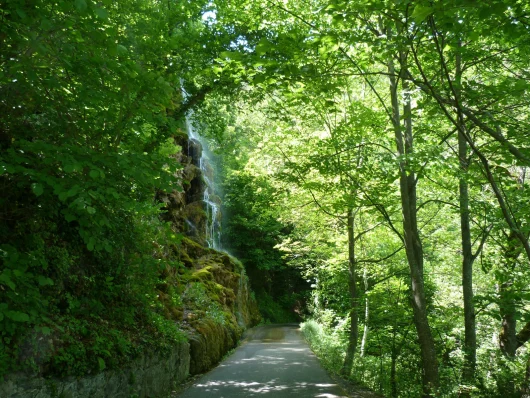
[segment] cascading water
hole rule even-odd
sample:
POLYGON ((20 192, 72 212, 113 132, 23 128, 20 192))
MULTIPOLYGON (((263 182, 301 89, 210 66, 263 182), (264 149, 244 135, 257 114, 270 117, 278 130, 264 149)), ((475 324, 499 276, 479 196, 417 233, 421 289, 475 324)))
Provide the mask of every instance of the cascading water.
MULTIPOLYGON (((203 201, 205 205, 206 214, 207 216, 205 230, 205 237, 208 247, 221 251, 220 204, 218 201, 218 197, 215 192, 214 169, 210 158, 205 140, 198 134, 191 121, 192 111, 189 111, 186 117, 186 128, 189 139, 189 142, 196 141, 202 148, 198 166, 201 170, 204 183, 203 201)), ((191 152, 192 150, 190 145, 188 145, 188 155, 193 157, 191 152)))

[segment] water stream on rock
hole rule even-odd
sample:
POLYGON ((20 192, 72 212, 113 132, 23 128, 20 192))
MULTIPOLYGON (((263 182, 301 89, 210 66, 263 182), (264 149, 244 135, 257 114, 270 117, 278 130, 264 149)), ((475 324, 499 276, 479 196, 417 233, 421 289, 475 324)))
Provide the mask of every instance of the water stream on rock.
MULTIPOLYGON (((194 141, 199 144, 201 149, 200 154, 199 165, 204 183, 203 201, 205 204, 205 209, 207 217, 205 231, 206 242, 208 247, 221 251, 220 202, 219 198, 216 194, 215 185, 215 172, 214 167, 210 159, 207 143, 198 133, 192 123, 191 118, 193 114, 190 110, 186 116, 186 129, 190 141, 194 141)), ((188 145, 188 155, 191 156, 190 149, 188 145)))

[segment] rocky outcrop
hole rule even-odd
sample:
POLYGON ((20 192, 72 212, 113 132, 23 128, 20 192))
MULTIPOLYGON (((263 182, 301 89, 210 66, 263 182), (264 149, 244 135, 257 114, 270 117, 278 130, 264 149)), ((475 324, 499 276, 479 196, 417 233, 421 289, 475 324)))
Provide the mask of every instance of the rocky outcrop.
POLYGON ((187 134, 175 135, 175 143, 181 147, 182 151, 174 156, 175 160, 180 163, 183 167, 178 173, 177 177, 182 181, 182 190, 174 191, 169 194, 165 193, 159 193, 156 198, 163 203, 165 212, 164 218, 172 223, 177 231, 181 232, 201 245, 206 247, 213 245, 207 231, 214 225, 218 228, 221 220, 221 212, 219 211, 221 204, 220 198, 215 193, 213 187, 214 171, 210 163, 203 155, 204 150, 201 143, 195 139, 188 139, 187 134), (217 211, 213 213, 210 206, 216 206, 217 211), (206 196, 208 200, 204 201, 206 196))
POLYGON ((190 374, 203 373, 221 360, 224 354, 236 345, 244 330, 257 324, 260 320, 259 310, 250 290, 248 279, 240 262, 227 254, 205 248, 190 240, 185 239, 182 244, 182 252, 188 254, 190 268, 186 274, 187 283, 184 295, 186 309, 183 318, 183 329, 187 330, 190 343, 190 374), (201 286, 203 297, 195 292, 193 296, 190 291, 201 286), (192 296, 194 300, 186 300, 192 296))
POLYGON ((178 171, 177 177, 182 181, 182 189, 174 191, 170 193, 157 193, 157 199, 164 204, 164 208, 165 212, 163 216, 165 220, 171 222, 175 230, 185 234, 203 246, 207 246, 205 235, 207 217, 205 205, 203 202, 203 195, 205 188, 205 184, 200 165, 200 159, 202 155, 202 146, 197 140, 188 140, 188 136, 183 133, 174 137, 175 143, 181 147, 181 151, 174 156, 174 160, 184 167, 178 171))
POLYGON ((180 325, 187 333, 190 344, 190 374, 203 373, 221 360, 227 351, 235 347, 244 330, 257 324, 260 320, 259 310, 250 290, 249 283, 243 265, 236 259, 227 254, 207 247, 212 245, 212 237, 207 234, 214 224, 220 222, 220 212, 212 212, 212 206, 220 210, 221 202, 213 189, 214 171, 203 153, 203 147, 197 139, 190 139, 186 136, 178 136, 176 141, 182 149, 177 160, 184 166, 180 175, 183 181, 183 191, 160 196, 166 207, 166 219, 171 222, 176 230, 185 233, 186 236, 176 250, 185 269, 181 270, 181 277, 185 284, 182 290, 184 309, 180 325))
POLYGON ((158 353, 145 354, 124 369, 103 372, 96 375, 76 378, 56 379, 51 379, 40 377, 32 377, 25 374, 13 374, 8 376, 4 382, 0 384, 0 397, 13 398, 124 398, 136 397, 142 398, 167 396, 173 387, 184 380, 188 376, 190 367, 190 345, 185 341, 171 348, 169 352, 164 354, 158 353))

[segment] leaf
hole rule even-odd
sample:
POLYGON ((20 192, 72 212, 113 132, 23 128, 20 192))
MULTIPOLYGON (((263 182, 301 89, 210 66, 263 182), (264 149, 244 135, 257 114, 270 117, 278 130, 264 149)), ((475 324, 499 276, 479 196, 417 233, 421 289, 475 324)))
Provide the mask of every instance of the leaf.
POLYGON ((19 15, 22 20, 23 18, 23 20, 27 18, 27 15, 26 14, 22 9, 18 8, 17 7, 16 11, 18 15, 19 15))
POLYGON ((96 8, 95 11, 94 11, 97 16, 102 19, 108 19, 108 13, 106 9, 104 8, 96 8))
POLYGON ((53 24, 52 23, 49 19, 45 18, 44 17, 41 21, 41 29, 44 29, 42 30, 47 31, 53 28, 53 24))
POLYGON ((431 7, 420 5, 416 5, 412 14, 412 18, 414 19, 416 23, 420 23, 424 21, 427 17, 433 13, 433 7, 431 7))
POLYGON ((92 237, 90 237, 87 245, 87 249, 90 251, 93 251, 95 246, 95 239, 92 237))
POLYGON ((8 318, 16 322, 29 322, 30 318, 28 314, 22 312, 16 311, 6 311, 5 314, 8 318))
POLYGON ((105 361, 100 357, 98 357, 98 363, 100 372, 101 371, 103 371, 106 367, 105 361))
POLYGON ((262 38, 256 47, 256 52, 258 55, 262 55, 268 52, 269 50, 273 48, 273 46, 267 39, 263 38, 262 38))
POLYGON ((116 199, 119 199, 119 195, 115 189, 113 188, 107 188, 106 192, 111 195, 116 199))
POLYGON ((42 334, 43 333, 45 335, 50 335, 51 333, 51 328, 44 326, 38 328, 42 334))
POLYGON ((38 282, 40 286, 50 286, 54 285, 54 283, 52 279, 45 277, 41 275, 39 275, 38 278, 38 282))
POLYGON ((71 173, 75 171, 75 165, 73 164, 66 164, 63 168, 63 170, 67 173, 71 173))
POLYGON ((263 83, 266 79, 266 75, 262 74, 258 74, 254 76, 253 81, 256 84, 263 83))
POLYGON ((87 212, 92 215, 96 213, 96 209, 90 206, 87 206, 87 212))
POLYGON ((16 285, 15 284, 7 274, 5 272, 7 271, 5 271, 1 274, 0 275, 0 283, 6 285, 14 291, 16 289, 16 285))
POLYGON ((99 171, 94 169, 93 169, 89 172, 89 176, 94 179, 98 178, 100 175, 99 171))
POLYGON ((85 11, 87 9, 87 5, 86 0, 75 0, 75 6, 78 11, 85 11))
POLYGON ((67 192, 67 197, 72 197, 77 195, 77 194, 81 189, 81 187, 80 186, 76 184, 67 192))
POLYGON ((31 186, 33 192, 36 196, 40 196, 43 194, 44 188, 42 184, 38 183, 33 183, 31 186))
POLYGON ((74 214, 68 213, 66 215, 65 213, 65 218, 67 222, 71 222, 77 220, 77 218, 74 214))
POLYGON ((243 56, 241 53, 233 51, 224 51, 220 53, 220 56, 223 58, 228 58, 234 60, 242 60, 243 56))

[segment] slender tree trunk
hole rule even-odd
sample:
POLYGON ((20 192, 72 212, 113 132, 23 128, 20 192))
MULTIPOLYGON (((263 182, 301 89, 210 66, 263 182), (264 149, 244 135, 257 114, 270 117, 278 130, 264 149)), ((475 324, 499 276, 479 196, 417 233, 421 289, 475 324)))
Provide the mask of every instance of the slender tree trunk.
POLYGON ((358 335, 358 301, 356 268, 354 231, 355 225, 355 213, 353 209, 349 209, 347 219, 349 263, 348 272, 349 283, 350 303, 350 329, 348 345, 345 359, 341 371, 343 375, 349 376, 353 365, 353 360, 356 350, 358 335))
MULTIPOLYGON (((392 105, 392 119, 398 153, 401 159, 400 164, 400 189, 402 208, 405 248, 410 271, 411 281, 413 318, 418 337, 421 355, 422 367, 422 377, 423 397, 429 397, 435 394, 439 385, 438 365, 434 341, 427 316, 426 299, 424 288, 423 261, 423 251, 417 223, 417 205, 415 173, 411 170, 407 170, 408 163, 405 156, 412 154, 413 148, 412 120, 410 99, 405 100, 404 111, 404 128, 400 121, 400 111, 398 97, 398 91, 393 60, 389 59, 388 68, 390 79, 390 90, 392 105)), ((400 56, 401 66, 401 76, 406 76, 406 62, 405 57, 402 52, 400 56)), ((403 91, 407 93, 408 87, 405 79, 402 79, 403 91)))
POLYGON ((529 398, 530 396, 530 357, 527 361, 526 366, 525 376, 525 380, 521 389, 521 397, 524 398, 529 398))
POLYGON ((368 290, 369 286, 367 271, 366 266, 363 272, 363 278, 365 295, 365 309, 364 326, 363 335, 361 343, 360 353, 361 357, 364 357, 367 340, 368 336, 369 328, 369 300, 366 294, 368 290))
MULTIPOLYGON (((468 185, 463 176, 459 181, 460 204, 461 237, 462 245, 462 277, 465 333, 464 346, 464 359, 463 380, 467 383, 472 383, 474 379, 476 364, 476 333, 473 284, 473 266, 474 258, 472 252, 472 246, 470 230, 468 185)), ((461 165, 463 164, 462 157, 467 155, 467 143, 459 133, 459 152, 461 165)))
POLYGON ((516 313, 516 307, 514 297, 514 293, 512 288, 513 284, 513 280, 511 279, 502 283, 499 288, 500 302, 499 309, 500 307, 500 314, 502 319, 501 330, 499 337, 499 343, 501 350, 506 357, 510 359, 515 358, 517 347, 516 313))
POLYGON ((394 326, 393 331, 393 335, 391 353, 391 366, 390 373, 391 395, 392 398, 398 398, 397 373, 397 369, 396 371, 398 354, 396 344, 396 332, 394 326))
MULTIPOLYGON (((507 244, 504 248, 503 253, 504 263, 504 274, 507 280, 501 280, 499 287, 499 309, 501 317, 501 330, 499 334, 499 346, 506 359, 510 360, 514 360, 518 346, 517 340, 516 317, 516 306, 513 288, 513 273, 516 263, 521 251, 515 232, 510 231, 507 244)), ((508 396, 513 396, 515 393, 515 386, 509 375, 504 375, 500 374, 498 378, 498 389, 508 396)))
POLYGON ((516 308, 513 296, 512 286, 514 281, 510 281, 502 283, 500 287, 500 312, 502 320, 501 332, 499 338, 500 347, 503 353, 507 358, 511 359, 515 358, 517 346, 516 331, 516 308))
MULTIPOLYGON (((458 115, 459 130, 458 135, 458 151, 460 167, 462 174, 459 180, 459 196, 461 235, 462 253, 462 278, 465 334, 464 345, 464 357, 463 380, 465 384, 470 384, 474 382, 476 363, 476 333, 473 284, 473 269, 474 257, 472 251, 472 244, 470 226, 470 218, 468 184, 466 178, 468 167, 468 147, 466 139, 464 135, 465 127, 464 119, 462 114, 459 110, 458 115)), ((456 58, 456 90, 457 102, 460 103, 461 65, 461 57, 459 52, 456 58)), ((466 396, 465 392, 462 396, 466 396)))
MULTIPOLYGON (((499 338, 499 345, 506 359, 513 361, 515 358, 517 346, 516 333, 516 310, 513 298, 512 285, 512 281, 503 283, 500 287, 500 311, 502 319, 502 326, 499 338)), ((510 397, 515 396, 515 384, 510 374, 503 373, 503 367, 500 367, 500 373, 497 379, 498 391, 503 393, 505 397, 510 397)))

